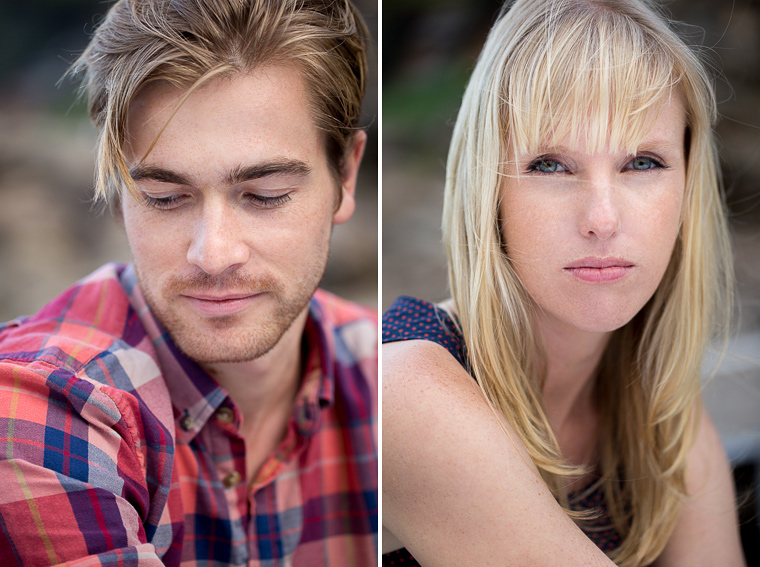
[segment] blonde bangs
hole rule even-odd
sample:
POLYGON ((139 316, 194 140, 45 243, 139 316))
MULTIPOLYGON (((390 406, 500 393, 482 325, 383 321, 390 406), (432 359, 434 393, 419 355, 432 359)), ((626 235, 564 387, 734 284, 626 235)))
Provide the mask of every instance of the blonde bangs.
POLYGON ((604 8, 597 8, 590 22, 588 5, 582 9, 554 13, 551 21, 530 31, 514 52, 502 94, 504 131, 509 133, 510 150, 519 153, 532 153, 565 145, 593 154, 605 150, 633 153, 655 124, 660 106, 670 98, 681 77, 676 57, 629 17, 604 8))

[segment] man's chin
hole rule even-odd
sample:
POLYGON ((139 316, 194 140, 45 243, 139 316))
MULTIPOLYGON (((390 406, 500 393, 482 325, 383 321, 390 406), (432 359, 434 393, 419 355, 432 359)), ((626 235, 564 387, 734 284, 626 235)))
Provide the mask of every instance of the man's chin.
MULTIPOLYGON (((210 313, 198 308, 197 302, 190 301, 170 288, 165 289, 160 301, 155 301, 156 296, 141 285, 144 296, 154 315, 168 332, 177 348, 194 361, 204 364, 250 362, 262 357, 274 349, 296 320, 306 312, 316 285, 312 287, 306 284, 289 294, 272 292, 257 295, 240 309, 232 313, 210 313)), ((278 288, 272 283, 271 288, 278 288)))
POLYGON ((263 317, 253 324, 236 315, 198 319, 194 317, 168 317, 164 324, 176 346, 188 357, 201 364, 236 363, 252 361, 264 356, 274 348, 308 306, 308 302, 299 310, 295 309, 280 311, 268 317, 263 317))
POLYGON ((175 345, 189 358, 200 364, 231 363, 251 362, 265 355, 273 349, 282 337, 284 332, 271 336, 238 336, 231 340, 225 340, 217 334, 212 338, 200 333, 188 338, 183 332, 176 335, 170 332, 175 345))

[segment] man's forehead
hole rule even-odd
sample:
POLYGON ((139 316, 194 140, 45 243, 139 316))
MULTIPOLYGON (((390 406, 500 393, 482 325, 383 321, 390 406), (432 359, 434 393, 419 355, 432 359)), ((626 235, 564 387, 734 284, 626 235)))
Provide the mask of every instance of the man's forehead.
MULTIPOLYGON (((240 83, 247 83, 248 90, 257 94, 257 99, 262 103, 279 101, 281 96, 275 96, 267 100, 262 100, 262 92, 266 90, 273 93, 294 92, 305 101, 309 100, 310 94, 307 83, 299 66, 293 63, 262 65, 246 71, 232 69, 215 73, 208 73, 195 81, 179 83, 168 78, 158 78, 150 79, 139 88, 127 107, 127 114, 138 113, 148 118, 153 118, 165 114, 172 115, 182 107, 187 99, 203 97, 214 98, 221 92, 233 89, 240 83), (150 110, 149 116, 144 115, 150 110)), ((238 96, 238 102, 245 103, 245 95, 238 96)), ((246 89, 240 89, 243 94, 246 89)))
MULTIPOLYGON (((286 160, 310 163, 324 155, 324 137, 315 122, 307 96, 306 84, 299 71, 291 66, 269 66, 258 68, 253 72, 213 77, 204 83, 193 87, 176 86, 164 81, 148 84, 139 92, 129 107, 124 143, 124 149, 130 168, 145 160, 150 153, 158 162, 172 152, 172 159, 182 159, 176 152, 229 158, 225 168, 286 160)), ((155 163, 162 168, 167 164, 155 163)))

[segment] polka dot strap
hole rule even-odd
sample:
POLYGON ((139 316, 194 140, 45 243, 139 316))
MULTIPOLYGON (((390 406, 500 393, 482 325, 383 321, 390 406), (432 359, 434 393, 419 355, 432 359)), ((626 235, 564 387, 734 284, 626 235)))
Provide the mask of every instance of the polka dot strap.
POLYGON ((462 366, 467 367, 466 360, 466 348, 462 337, 455 323, 446 311, 426 301, 404 296, 398 298, 384 314, 382 322, 382 343, 412 340, 427 340, 443 346, 457 359, 462 366))

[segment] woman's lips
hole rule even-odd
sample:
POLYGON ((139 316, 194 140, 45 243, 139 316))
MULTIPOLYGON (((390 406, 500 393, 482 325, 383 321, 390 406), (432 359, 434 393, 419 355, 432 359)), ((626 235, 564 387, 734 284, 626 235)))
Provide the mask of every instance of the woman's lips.
POLYGON ((212 316, 224 316, 233 315, 242 311, 261 294, 257 293, 249 294, 233 294, 216 296, 212 295, 192 294, 194 295, 183 294, 183 297, 189 301, 197 310, 204 314, 212 316))
POLYGON ((609 283, 617 281, 625 277, 635 266, 635 264, 624 259, 616 258, 599 258, 589 257, 573 262, 563 269, 582 281, 589 283, 609 283))

